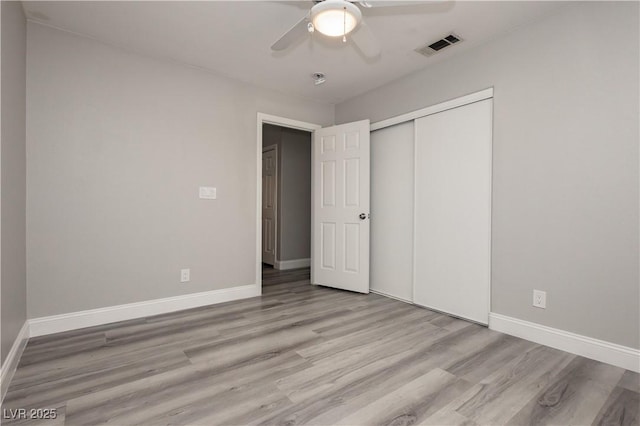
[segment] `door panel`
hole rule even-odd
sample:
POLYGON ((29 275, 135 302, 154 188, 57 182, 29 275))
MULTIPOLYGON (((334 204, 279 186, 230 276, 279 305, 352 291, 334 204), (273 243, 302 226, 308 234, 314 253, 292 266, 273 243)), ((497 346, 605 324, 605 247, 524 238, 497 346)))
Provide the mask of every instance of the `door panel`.
POLYGON ((322 164, 321 187, 322 199, 321 205, 324 207, 335 207, 336 180, 335 165, 335 161, 323 161, 322 164))
POLYGON ((345 179, 345 190, 344 192, 345 196, 344 205, 347 207, 359 207, 360 199, 359 191, 360 187, 359 175, 360 177, 359 166, 360 158, 352 158, 344 161, 345 179))
POLYGON ((277 145, 264 148, 262 156, 262 227, 263 231, 262 240, 262 262, 267 264, 274 265, 276 258, 276 234, 277 194, 277 145))
POLYGON ((328 270, 335 270, 336 264, 335 223, 322 222, 321 225, 321 232, 320 241, 322 258, 321 259, 321 268, 328 270))
POLYGON ((416 119, 415 206, 414 303, 446 312, 484 324, 488 323, 490 291, 490 250, 492 127, 492 100, 491 99, 416 119))
POLYGON ((344 225, 345 269, 348 272, 358 273, 360 269, 360 238, 359 234, 360 228, 359 224, 348 223, 344 225))
POLYGON ((369 120, 357 122, 316 130, 314 135, 313 166, 312 283, 364 293, 369 293, 369 225, 370 169, 369 120))
POLYGON ((321 153, 324 154, 331 152, 335 152, 335 142, 336 138, 335 135, 329 135, 321 137, 321 153))

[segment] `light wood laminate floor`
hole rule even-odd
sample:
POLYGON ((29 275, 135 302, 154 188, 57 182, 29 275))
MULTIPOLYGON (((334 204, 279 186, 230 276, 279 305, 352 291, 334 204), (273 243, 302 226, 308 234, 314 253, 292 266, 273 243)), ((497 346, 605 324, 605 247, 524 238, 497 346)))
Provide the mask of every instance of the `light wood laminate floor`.
POLYGON ((309 285, 309 269, 280 272, 265 268, 263 297, 30 339, 4 402, 4 418, 9 409, 56 408, 58 416, 54 421, 4 420, 5 424, 133 425, 195 424, 208 425, 279 424, 354 425, 396 425, 603 424, 638 425, 639 374, 488 330, 481 326, 373 294, 363 295, 309 285))

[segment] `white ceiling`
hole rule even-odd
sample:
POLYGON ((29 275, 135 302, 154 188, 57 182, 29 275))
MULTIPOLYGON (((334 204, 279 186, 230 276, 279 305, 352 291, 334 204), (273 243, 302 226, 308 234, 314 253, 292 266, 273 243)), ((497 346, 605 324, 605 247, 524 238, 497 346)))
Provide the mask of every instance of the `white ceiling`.
POLYGON ((308 12, 313 3, 309 1, 235 1, 157 2, 146 1, 88 2, 66 2, 48 1, 23 3, 26 14, 30 20, 85 35, 144 54, 160 57, 199 67, 262 87, 323 102, 338 103, 507 33, 517 27, 550 14, 564 3, 547 1, 435 1, 423 4, 363 10, 364 18, 379 40, 382 52, 377 59, 365 59, 348 41, 345 45, 339 40, 325 38, 316 32, 283 52, 272 53, 270 45, 308 12), (466 40, 429 58, 417 54, 414 49, 438 39, 452 31, 466 40), (326 84, 314 86, 311 74, 315 72, 324 72, 328 78, 326 84))

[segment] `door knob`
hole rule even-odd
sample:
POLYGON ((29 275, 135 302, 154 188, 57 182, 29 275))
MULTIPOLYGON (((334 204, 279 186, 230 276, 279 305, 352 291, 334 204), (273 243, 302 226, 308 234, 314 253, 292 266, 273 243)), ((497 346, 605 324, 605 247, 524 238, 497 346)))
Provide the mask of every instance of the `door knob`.
POLYGON ((361 213, 359 216, 360 220, 365 220, 367 217, 368 216, 364 213, 361 213))

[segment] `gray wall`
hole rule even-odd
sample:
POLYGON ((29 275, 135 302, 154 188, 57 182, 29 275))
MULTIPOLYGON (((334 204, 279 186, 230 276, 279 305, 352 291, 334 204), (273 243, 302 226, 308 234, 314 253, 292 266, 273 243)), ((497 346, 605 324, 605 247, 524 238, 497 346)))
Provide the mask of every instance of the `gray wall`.
POLYGON ((26 286, 25 205, 26 183, 25 142, 25 99, 26 49, 26 23, 20 2, 1 1, 0 5, 1 9, 1 90, 0 163, 1 177, 0 225, 1 235, 0 289, 1 309, 1 361, 4 361, 26 319, 26 286))
POLYGON ((493 86, 495 90, 494 122, 492 249, 492 311, 514 317, 635 348, 640 348, 640 335, 638 155, 639 151, 639 6, 637 2, 584 2, 570 5, 543 20, 522 28, 504 37, 336 106, 336 121, 340 123, 369 118, 373 122, 493 86), (531 306, 533 288, 547 291, 547 310, 542 310, 531 306))
POLYGON ((278 144, 278 168, 279 172, 278 193, 278 222, 277 259, 281 261, 285 260, 306 259, 310 258, 311 208, 311 133, 294 129, 265 124, 263 128, 263 146, 278 144))
POLYGON ((27 108, 27 230, 28 313, 31 318, 255 283, 257 162, 256 135, 257 111, 325 125, 333 123, 333 107, 279 94, 236 82, 206 72, 124 51, 84 38, 32 23, 28 25, 27 108), (199 185, 217 186, 218 200, 198 200, 199 185), (179 283, 179 269, 191 267, 191 283, 179 283))

